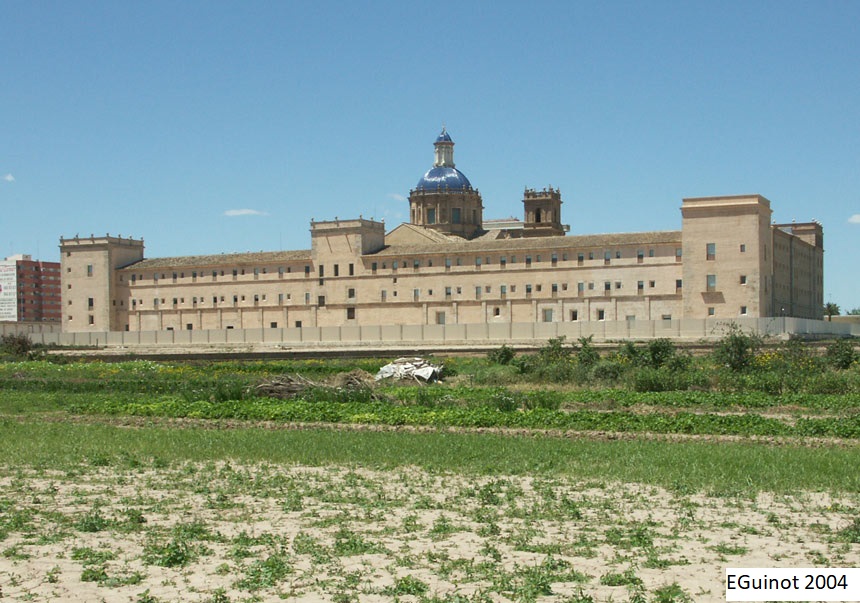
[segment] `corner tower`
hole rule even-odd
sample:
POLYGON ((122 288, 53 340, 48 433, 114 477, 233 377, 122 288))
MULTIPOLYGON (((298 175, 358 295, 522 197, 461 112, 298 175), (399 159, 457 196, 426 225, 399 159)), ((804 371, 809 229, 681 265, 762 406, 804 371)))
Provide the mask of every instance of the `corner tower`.
POLYGON ((482 231, 482 200, 479 192, 474 189, 464 174, 456 169, 453 158, 454 143, 444 127, 434 143, 434 163, 410 193, 410 223, 444 233, 470 238, 482 231))

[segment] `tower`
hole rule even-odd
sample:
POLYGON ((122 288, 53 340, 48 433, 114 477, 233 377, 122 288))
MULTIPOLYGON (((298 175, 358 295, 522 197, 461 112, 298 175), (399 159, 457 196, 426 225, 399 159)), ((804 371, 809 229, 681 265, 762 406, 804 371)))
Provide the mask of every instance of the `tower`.
POLYGON ((524 222, 523 237, 560 236, 564 235, 566 228, 561 222, 561 195, 559 189, 553 189, 551 186, 540 191, 533 189, 525 189, 523 202, 524 206, 524 222))
POLYGON ((434 143, 434 163, 410 193, 410 223, 444 233, 470 238, 482 231, 483 209, 481 196, 462 172, 456 169, 453 156, 454 143, 444 127, 434 143))

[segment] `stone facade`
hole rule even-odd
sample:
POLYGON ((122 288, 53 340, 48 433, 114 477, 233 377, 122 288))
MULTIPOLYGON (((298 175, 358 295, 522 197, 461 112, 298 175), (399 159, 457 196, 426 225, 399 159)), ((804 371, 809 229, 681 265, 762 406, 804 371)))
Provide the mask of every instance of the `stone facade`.
POLYGON ((259 328, 595 321, 618 321, 785 316, 821 319, 823 302, 823 238, 820 224, 771 225, 770 201, 759 195, 683 199, 681 230, 597 235, 566 235, 561 219, 561 194, 557 189, 526 190, 523 221, 483 222, 479 195, 453 165, 453 143, 444 131, 436 143, 436 164, 410 195, 411 221, 386 233, 383 223, 361 218, 311 223, 311 249, 305 250, 143 259, 143 241, 113 237, 61 239, 64 331, 140 331, 259 328), (431 177, 441 165, 450 177, 435 188, 431 177), (460 221, 450 219, 455 208, 460 221))

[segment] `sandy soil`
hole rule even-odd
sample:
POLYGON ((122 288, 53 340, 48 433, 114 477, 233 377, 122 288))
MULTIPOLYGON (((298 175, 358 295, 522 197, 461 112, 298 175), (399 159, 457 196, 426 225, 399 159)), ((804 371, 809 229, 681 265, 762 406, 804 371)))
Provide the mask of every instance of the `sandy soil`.
POLYGON ((333 601, 640 601, 665 600, 724 601, 724 567, 860 566, 860 547, 844 534, 858 516, 860 496, 801 492, 788 496, 760 495, 754 499, 675 492, 634 484, 513 476, 480 477, 428 472, 412 468, 384 472, 353 468, 231 464, 226 462, 158 467, 83 467, 67 473, 0 467, 0 599, 15 601, 122 602, 333 601))

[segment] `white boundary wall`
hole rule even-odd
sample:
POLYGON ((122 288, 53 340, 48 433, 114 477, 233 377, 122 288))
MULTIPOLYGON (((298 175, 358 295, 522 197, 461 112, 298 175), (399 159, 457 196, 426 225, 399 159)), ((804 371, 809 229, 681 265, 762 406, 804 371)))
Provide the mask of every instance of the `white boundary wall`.
POLYGON ((439 344, 494 346, 509 343, 525 345, 563 336, 569 341, 591 335, 595 341, 640 340, 664 338, 694 341, 720 339, 734 323, 745 331, 775 337, 794 335, 820 337, 845 336, 860 336, 860 324, 779 317, 775 318, 752 318, 728 320, 693 319, 644 321, 559 322, 547 323, 492 323, 429 325, 397 325, 215 330, 63 333, 52 330, 39 331, 26 325, 7 323, 0 324, 0 334, 23 332, 29 335, 33 343, 66 346, 127 347, 143 346, 180 347, 231 345, 258 345, 285 348, 320 347, 357 347, 369 344, 380 345, 408 345, 439 344))

